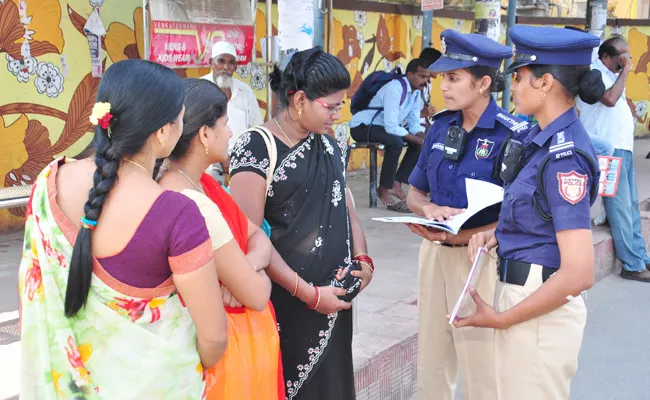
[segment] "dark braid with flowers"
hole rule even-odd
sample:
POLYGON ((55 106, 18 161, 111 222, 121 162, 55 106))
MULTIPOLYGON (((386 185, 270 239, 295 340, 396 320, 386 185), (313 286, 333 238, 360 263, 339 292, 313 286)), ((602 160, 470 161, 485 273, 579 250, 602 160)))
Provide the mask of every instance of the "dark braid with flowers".
POLYGON ((75 316, 85 305, 90 291, 93 267, 92 234, 100 218, 105 200, 117 182, 121 158, 135 155, 141 152, 150 137, 166 125, 176 121, 182 109, 184 101, 184 93, 182 81, 172 70, 149 61, 130 59, 113 64, 107 69, 97 93, 97 101, 90 119, 96 125, 93 146, 95 153, 94 160, 96 167, 93 178, 93 186, 89 192, 87 201, 84 206, 84 216, 81 220, 81 227, 76 240, 70 262, 65 301, 65 315, 69 318, 75 316))

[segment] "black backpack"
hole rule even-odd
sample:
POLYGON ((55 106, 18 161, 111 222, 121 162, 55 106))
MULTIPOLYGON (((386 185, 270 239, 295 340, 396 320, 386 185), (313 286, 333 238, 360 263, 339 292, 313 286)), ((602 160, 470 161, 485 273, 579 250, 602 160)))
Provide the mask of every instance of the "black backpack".
POLYGON ((378 111, 375 117, 384 108, 372 107, 368 107, 371 101, 382 87, 396 79, 399 79, 403 89, 400 102, 400 106, 404 103, 407 93, 407 89, 406 84, 402 78, 404 77, 399 67, 397 67, 390 72, 378 71, 373 72, 363 80, 359 88, 352 98, 351 101, 351 113, 354 114, 364 110, 376 110, 378 111))

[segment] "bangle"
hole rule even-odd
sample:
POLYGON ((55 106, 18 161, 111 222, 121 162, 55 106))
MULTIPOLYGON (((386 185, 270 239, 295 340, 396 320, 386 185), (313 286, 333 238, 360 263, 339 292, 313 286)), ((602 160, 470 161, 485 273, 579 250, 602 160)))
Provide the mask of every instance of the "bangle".
POLYGON ((316 299, 314 305, 310 307, 311 306, 306 307, 310 310, 314 310, 318 307, 320 300, 320 291, 318 287, 319 286, 314 286, 315 293, 315 297, 316 299))
POLYGON ((361 253, 354 257, 354 260, 358 261, 360 263, 364 263, 368 265, 368 266, 371 270, 373 274, 375 269, 373 260, 367 254, 363 253, 361 253))
POLYGON ((294 290, 291 296, 294 297, 296 296, 298 289, 298 285, 299 281, 297 272, 295 272, 295 285, 294 290))
POLYGON ((370 256, 366 253, 360 253, 356 255, 355 255, 353 259, 357 259, 359 257, 364 256, 368 257, 370 256))

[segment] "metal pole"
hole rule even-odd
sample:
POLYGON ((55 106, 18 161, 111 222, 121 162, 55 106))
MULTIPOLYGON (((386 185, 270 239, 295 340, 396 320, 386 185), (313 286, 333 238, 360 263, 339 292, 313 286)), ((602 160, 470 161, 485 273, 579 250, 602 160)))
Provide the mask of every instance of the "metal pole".
POLYGON ((328 52, 332 54, 335 52, 334 45, 334 31, 333 10, 334 12, 333 0, 329 0, 327 8, 328 10, 328 52))
MULTIPOLYGON (((273 38, 272 21, 272 0, 266 0, 266 15, 267 25, 266 48, 266 62, 267 76, 269 76, 272 71, 273 67, 272 57, 273 53, 273 49, 272 42, 273 38)), ((271 120, 272 116, 273 104, 273 95, 269 82, 267 86, 267 120, 271 120)))
POLYGON ((425 48, 431 47, 432 41, 432 31, 433 15, 433 11, 425 11, 423 15, 422 42, 422 50, 427 49, 425 48))
MULTIPOLYGON (((258 2, 258 0, 251 0, 251 14, 253 29, 254 35, 255 37, 256 27, 256 17, 258 2)), ((251 52, 252 52, 251 57, 251 62, 254 63, 256 62, 256 49, 255 42, 254 43, 251 52)), ((254 36, 254 42, 256 39, 254 36)))
POLYGON ((327 12, 326 0, 314 0, 314 29, 313 46, 315 47, 319 46, 325 49, 325 15, 327 12), (323 10, 323 5, 325 5, 325 10, 323 10))
POLYGON ((604 38, 607 16, 607 0, 588 0, 587 3, 586 15, 585 30, 599 37, 603 42, 604 38))
MULTIPOLYGON (((507 23, 508 29, 506 37, 506 45, 512 48, 513 44, 511 39, 509 35, 509 31, 511 27, 515 25, 516 15, 516 10, 517 0, 509 0, 508 4, 507 15, 507 23)), ((505 89, 503 93, 502 104, 502 108, 509 112, 510 112, 511 80, 511 76, 509 73, 505 78, 505 89)), ((505 62, 505 68, 507 68, 512 64, 512 59, 506 59, 505 62)))
POLYGON ((150 42, 149 19, 149 0, 143 0, 143 38, 144 38, 143 42, 144 46, 144 59, 149 61, 150 55, 150 42))

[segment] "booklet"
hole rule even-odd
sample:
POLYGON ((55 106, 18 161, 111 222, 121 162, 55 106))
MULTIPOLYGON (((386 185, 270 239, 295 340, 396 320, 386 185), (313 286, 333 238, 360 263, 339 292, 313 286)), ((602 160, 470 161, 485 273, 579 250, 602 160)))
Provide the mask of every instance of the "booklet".
POLYGON ((478 252, 469 274, 466 282, 461 292, 453 310, 450 316, 449 323, 451 326, 458 315, 458 313, 465 303, 469 293, 469 288, 472 287, 476 288, 476 284, 481 270, 481 259, 483 254, 486 253, 486 248, 481 247, 478 252))
POLYGON ((465 212, 454 216, 453 218, 442 223, 415 216, 373 218, 373 220, 381 222, 418 224, 442 230, 455 235, 460 231, 463 224, 480 211, 486 208, 499 203, 503 201, 504 189, 500 186, 484 181, 466 178, 466 189, 468 200, 468 206, 465 212))
POLYGON ((616 195, 620 174, 622 159, 618 157, 598 156, 598 160, 600 173, 598 195, 608 197, 612 197, 616 195))

